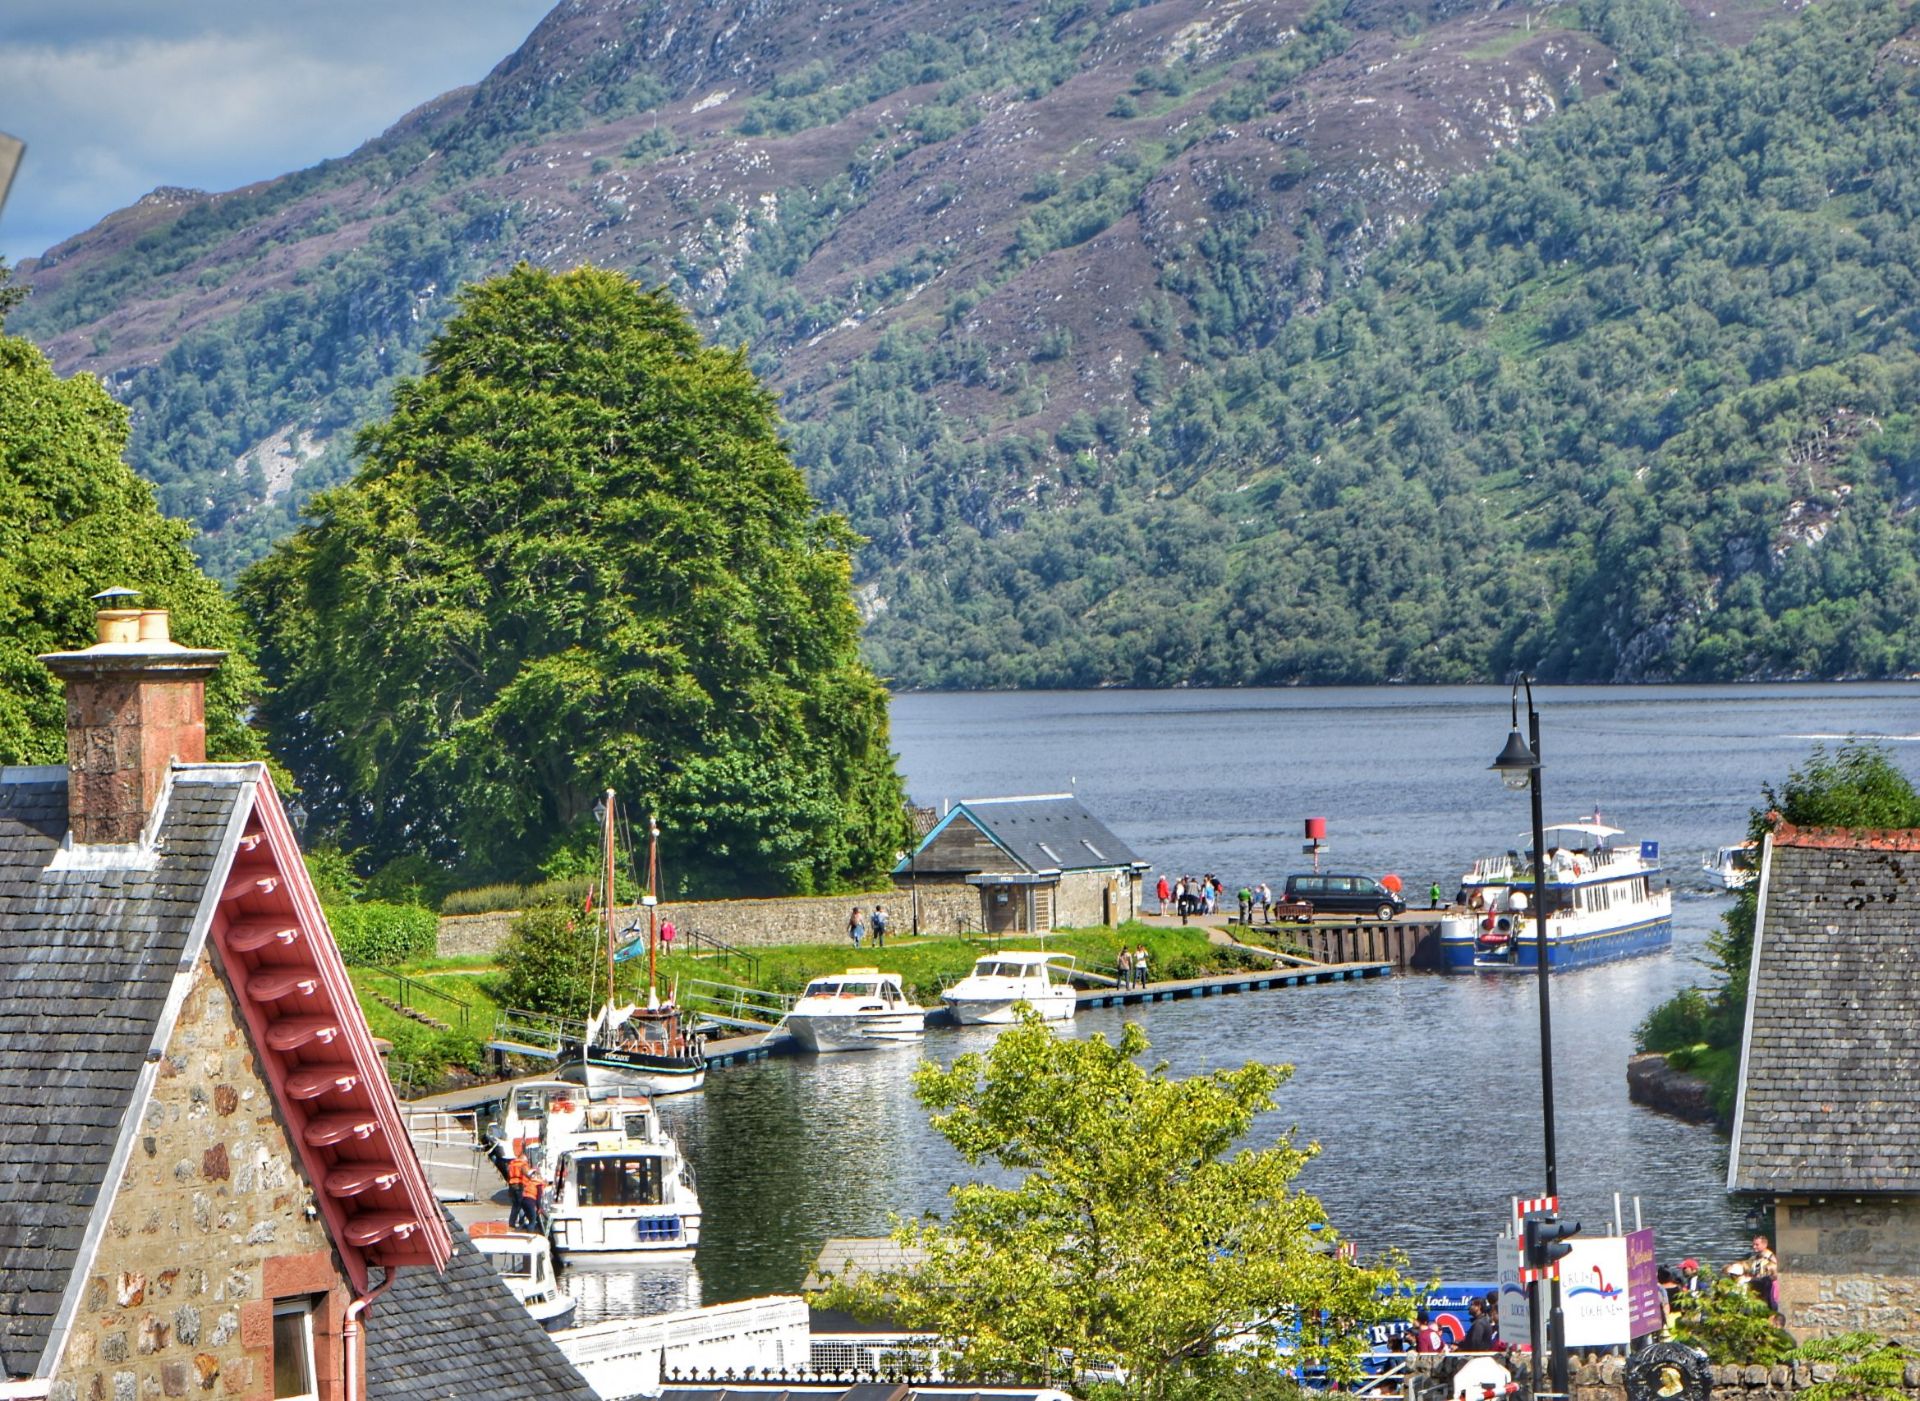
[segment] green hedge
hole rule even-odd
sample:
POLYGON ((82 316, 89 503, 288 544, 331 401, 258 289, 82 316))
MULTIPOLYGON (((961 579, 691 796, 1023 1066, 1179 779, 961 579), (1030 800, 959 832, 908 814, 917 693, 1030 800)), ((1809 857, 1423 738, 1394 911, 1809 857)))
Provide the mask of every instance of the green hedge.
POLYGON ((417 959, 431 958, 436 954, 438 919, 433 911, 420 906, 365 902, 327 907, 326 914, 344 961, 349 965, 390 966, 417 959))

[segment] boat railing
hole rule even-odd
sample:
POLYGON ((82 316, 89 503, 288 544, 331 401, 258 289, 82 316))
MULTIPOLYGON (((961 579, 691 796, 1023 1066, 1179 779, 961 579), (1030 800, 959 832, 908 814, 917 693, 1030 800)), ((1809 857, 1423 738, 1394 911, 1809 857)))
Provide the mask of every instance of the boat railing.
POLYGON ((408 1136, 436 1197, 443 1201, 471 1201, 485 1199, 497 1185, 498 1179, 481 1145, 477 1111, 410 1108, 404 1110, 408 1136))

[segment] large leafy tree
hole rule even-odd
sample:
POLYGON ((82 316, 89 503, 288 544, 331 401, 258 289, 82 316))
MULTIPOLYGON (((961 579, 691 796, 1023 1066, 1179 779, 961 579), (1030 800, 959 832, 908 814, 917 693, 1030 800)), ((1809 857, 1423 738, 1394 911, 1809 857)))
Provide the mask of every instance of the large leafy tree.
MULTIPOLYGON (((0 763, 63 763, 66 715, 62 684, 34 658, 41 652, 87 645, 93 638, 91 594, 112 584, 139 588, 147 605, 169 608, 174 637, 188 645, 227 648, 234 654, 208 683, 208 753, 217 759, 257 758, 261 750, 240 717, 258 681, 240 616, 218 586, 201 573, 188 546, 191 529, 159 514, 151 489, 122 462, 128 431, 127 415, 90 374, 61 380, 38 349, 20 338, 0 335, 0 763)), ((0 315, 8 306, 7 268, 0 264, 0 315)))
POLYGON ((1356 1377, 1366 1324, 1409 1315, 1412 1306, 1390 1261, 1370 1266, 1343 1259, 1319 1201, 1290 1187, 1313 1153, 1283 1136, 1269 1147, 1234 1149, 1290 1074, 1290 1067, 1256 1063, 1178 1081, 1138 1063, 1149 1044, 1140 1027, 1128 1023, 1118 1041, 1060 1038, 1030 1014, 983 1053, 966 1053, 945 1070, 928 1062, 916 1071, 915 1088, 936 1129, 973 1164, 993 1162, 1018 1185, 972 1182, 953 1187, 949 1218, 901 1224, 893 1238, 921 1262, 901 1269, 849 1272, 833 1283, 829 1302, 939 1335, 963 1376, 1069 1383, 1091 1368, 1112 1367, 1124 1395, 1155 1400, 1249 1394, 1267 1381, 1281 1354, 1326 1365, 1341 1380, 1356 1377))
POLYGON ((245 577, 241 597, 262 631, 272 733, 320 819, 380 857, 418 850, 472 870, 512 876, 557 859, 580 834, 603 787, 662 819, 667 866, 691 889, 759 893, 831 889, 878 874, 907 839, 901 787, 888 746, 886 692, 859 659, 848 556, 858 541, 840 518, 819 513, 782 442, 774 404, 739 352, 708 347, 669 297, 595 267, 557 275, 525 266, 472 288, 427 355, 428 372, 397 387, 392 415, 361 436, 362 467, 352 484, 317 498, 311 523, 245 577))

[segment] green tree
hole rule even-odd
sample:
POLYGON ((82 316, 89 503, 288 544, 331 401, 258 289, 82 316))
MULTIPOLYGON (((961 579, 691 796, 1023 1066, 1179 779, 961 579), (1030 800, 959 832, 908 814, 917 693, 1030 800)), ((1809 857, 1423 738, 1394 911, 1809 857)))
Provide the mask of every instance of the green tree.
POLYGON ((606 996, 603 939, 596 935, 593 915, 584 915, 578 907, 554 905, 531 910, 516 919, 498 955, 500 970, 499 999, 502 1005, 571 1019, 586 1019, 606 996))
MULTIPOLYGON (((91 594, 114 584, 138 588, 145 604, 170 609, 173 637, 190 646, 227 648, 232 654, 207 685, 208 755, 217 759, 258 759, 262 750, 240 717, 259 683, 241 617, 218 586, 201 573, 188 546, 192 530, 159 514, 151 489, 122 462, 128 431, 127 414, 90 374, 59 379, 42 353, 21 338, 0 336, 0 763, 64 763, 65 711, 62 686, 35 658, 38 653, 88 645, 93 639, 91 594)), ((0 300, 11 293, 0 275, 0 300)))
POLYGON ((962 1054, 948 1071, 928 1062, 915 1073, 915 1090, 937 1129, 973 1165, 990 1162, 1019 1179, 1017 1187, 971 1182, 951 1188, 951 1217, 898 1225, 893 1239, 925 1260, 903 1269, 854 1273, 833 1281, 832 1303, 937 1334, 963 1376, 1069 1383, 1089 1367, 1114 1366, 1124 1396, 1155 1399, 1214 1394, 1271 1373, 1287 1338, 1297 1343, 1296 1361, 1325 1363, 1339 1380, 1356 1377, 1364 1324, 1410 1315, 1410 1300, 1387 1288, 1400 1282, 1391 1260, 1370 1267, 1341 1260, 1321 1204, 1289 1186, 1316 1150, 1282 1136, 1269 1148, 1233 1150, 1291 1073, 1291 1067, 1254 1063, 1180 1081, 1137 1063, 1149 1045, 1140 1027, 1128 1023, 1116 1044, 1098 1036, 1063 1040, 1030 1014, 985 1052, 962 1054))
POLYGON ((670 297, 594 267, 556 275, 524 265, 464 292, 459 312, 427 352, 427 373, 397 386, 392 415, 360 436, 361 468, 353 483, 315 499, 310 523, 246 576, 241 595, 264 637, 263 663, 276 688, 266 706, 279 752, 308 787, 315 816, 378 861, 415 849, 486 874, 527 875, 567 846, 592 841, 590 808, 604 787, 663 822, 663 860, 684 888, 742 893, 826 891, 874 878, 907 840, 902 790, 888 745, 886 692, 859 658, 848 560, 859 538, 813 503, 781 440, 774 404, 739 352, 707 347, 670 297))

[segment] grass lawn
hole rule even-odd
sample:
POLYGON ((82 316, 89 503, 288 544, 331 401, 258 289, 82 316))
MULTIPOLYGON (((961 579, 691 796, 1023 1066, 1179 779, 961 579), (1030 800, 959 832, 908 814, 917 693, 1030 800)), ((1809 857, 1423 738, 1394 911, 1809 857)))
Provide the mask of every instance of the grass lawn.
MULTIPOLYGON (((400 989, 390 975, 366 967, 349 970, 372 1033, 393 1043, 391 1071, 402 1091, 427 1088, 444 1077, 448 1067, 481 1068, 499 1006, 491 995, 497 970, 477 958, 417 960, 400 970, 413 981, 458 1000, 469 1008, 464 1026, 456 1008, 416 989, 400 989), (447 1032, 434 1029, 389 1008, 381 997, 401 1001, 449 1025, 447 1032)), ((751 973, 739 962, 677 953, 661 958, 660 973, 663 988, 680 979, 754 986, 764 990, 798 994, 810 979, 854 967, 875 967, 900 974, 908 995, 924 1005, 935 1005, 940 991, 965 975, 979 956, 1002 949, 1038 949, 1042 942, 1026 935, 1000 939, 985 935, 968 938, 889 937, 885 948, 853 948, 849 943, 785 945, 754 949, 758 969, 751 973)), ((1130 922, 1118 927, 1060 931, 1046 936, 1046 951, 1074 954, 1083 969, 1112 977, 1120 947, 1148 946, 1150 978, 1159 982, 1244 970, 1252 964, 1246 955, 1210 943, 1201 928, 1160 928, 1130 922)), ((644 959, 621 965, 622 989, 645 977, 644 959)))

